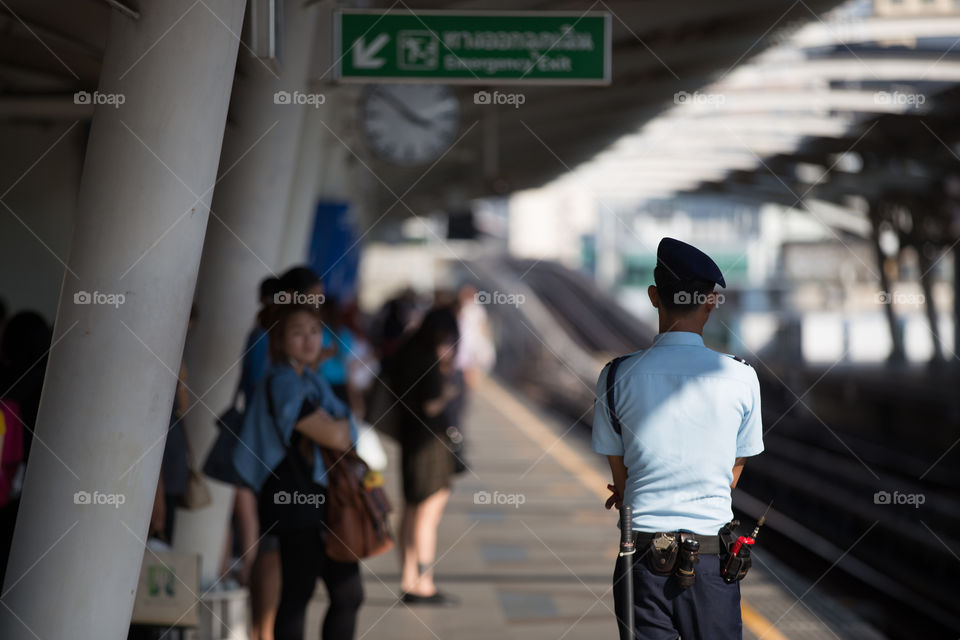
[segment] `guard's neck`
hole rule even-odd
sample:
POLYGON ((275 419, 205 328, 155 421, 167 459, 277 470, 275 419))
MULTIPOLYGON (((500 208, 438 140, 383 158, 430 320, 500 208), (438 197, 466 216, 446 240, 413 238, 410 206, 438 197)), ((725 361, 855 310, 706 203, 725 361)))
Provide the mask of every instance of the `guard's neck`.
POLYGON ((695 333, 702 336, 703 327, 705 323, 705 318, 702 318, 700 313, 694 312, 694 313, 679 315, 670 315, 662 313, 659 316, 659 333, 665 333, 674 331, 695 333))

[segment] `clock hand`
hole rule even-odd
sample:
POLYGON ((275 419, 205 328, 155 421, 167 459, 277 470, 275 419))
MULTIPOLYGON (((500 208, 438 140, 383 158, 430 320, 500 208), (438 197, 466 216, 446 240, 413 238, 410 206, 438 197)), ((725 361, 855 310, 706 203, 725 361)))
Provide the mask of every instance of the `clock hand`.
POLYGON ((437 107, 426 116, 430 121, 435 123, 439 120, 441 116, 455 117, 457 112, 455 108, 448 104, 444 104, 437 107))
POLYGON ((429 128, 433 126, 433 122, 415 113, 405 104, 394 95, 386 91, 381 91, 382 97, 402 115, 406 119, 411 122, 420 126, 429 128))

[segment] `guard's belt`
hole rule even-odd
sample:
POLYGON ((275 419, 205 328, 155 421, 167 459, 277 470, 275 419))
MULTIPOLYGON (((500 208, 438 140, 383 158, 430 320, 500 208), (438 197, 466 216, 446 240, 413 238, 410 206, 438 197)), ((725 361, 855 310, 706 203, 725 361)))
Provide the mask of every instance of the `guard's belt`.
MULTIPOLYGON (((698 535, 686 532, 665 532, 674 537, 679 536, 683 539, 692 538, 700 542, 699 554, 720 554, 722 546, 719 535, 698 535)), ((649 546, 654 536, 659 535, 659 533, 640 532, 634 531, 636 549, 642 554, 645 548, 649 546)))

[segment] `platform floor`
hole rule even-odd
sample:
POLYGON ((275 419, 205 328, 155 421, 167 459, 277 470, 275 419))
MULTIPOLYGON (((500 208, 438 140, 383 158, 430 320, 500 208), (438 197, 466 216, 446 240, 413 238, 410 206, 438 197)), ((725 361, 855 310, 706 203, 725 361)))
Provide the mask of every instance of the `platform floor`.
MULTIPOLYGON (((616 513, 602 508, 609 476, 604 460, 590 451, 586 434, 543 415, 540 411, 492 380, 485 381, 471 400, 467 421, 469 471, 459 476, 439 532, 437 585, 463 599, 459 608, 408 607, 399 602, 399 561, 395 552, 364 563, 364 582, 367 595, 358 626, 357 640, 487 640, 592 640, 617 638, 610 581, 617 549, 616 513), (488 493, 492 500, 511 501, 499 504, 483 503, 488 493)), ((868 639, 883 637, 760 550, 749 578, 743 584, 744 638, 769 640, 868 639)), ((317 638, 326 597, 321 583, 308 612, 308 638, 317 638)), ((387 475, 394 504, 400 505, 397 448, 385 440, 391 462, 387 475)))

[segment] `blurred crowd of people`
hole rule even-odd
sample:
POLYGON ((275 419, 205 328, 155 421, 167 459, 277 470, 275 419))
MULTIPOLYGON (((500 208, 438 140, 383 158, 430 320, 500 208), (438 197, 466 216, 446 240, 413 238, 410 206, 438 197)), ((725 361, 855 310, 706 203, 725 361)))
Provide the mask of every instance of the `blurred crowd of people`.
MULTIPOLYGON (((395 544, 401 568, 401 599, 407 605, 457 605, 457 597, 438 588, 434 580, 437 532, 456 475, 468 468, 463 416, 470 386, 494 365, 495 352, 484 310, 476 301, 476 290, 468 284, 457 291, 438 291, 431 299, 406 288, 370 317, 361 313, 355 300, 337 300, 325 293, 321 277, 302 265, 259 283, 260 308, 243 349, 242 372, 230 409, 216 423, 227 432, 226 455, 215 446, 208 456, 228 455, 229 481, 237 486, 221 571, 224 584, 250 588, 253 640, 304 638, 305 611, 319 578, 325 583, 330 598, 321 636, 327 640, 352 638, 364 595, 358 564, 329 559, 324 549, 325 509, 279 509, 273 495, 290 488, 298 469, 305 469, 310 490, 325 496, 327 470, 318 449, 356 450, 371 468, 383 471, 388 461, 380 436, 385 431, 401 445, 397 479, 402 485, 395 544), (233 447, 240 431, 265 411, 280 436, 280 449, 258 451, 272 468, 258 469, 233 447), (388 389, 396 407, 392 427, 366 422, 368 402, 378 386, 388 389)), ((0 479, 0 581, 6 564, 52 336, 49 324, 36 312, 20 312, 9 318, 0 303, 0 443, 3 452, 0 479)), ((184 420, 195 400, 189 390, 186 365, 181 363, 149 531, 152 545, 162 548, 175 542, 177 510, 201 508, 210 502, 192 486, 213 461, 196 460, 184 420)), ((191 309, 188 330, 197 317, 197 308, 191 309)), ((204 419, 199 411, 190 420, 204 419)))
POLYGON ((0 585, 3 582, 18 509, 26 462, 31 449, 52 334, 51 327, 39 313, 32 311, 20 311, 8 317, 6 306, 0 300, 0 585))
MULTIPOLYGON (((323 417, 350 416, 349 440, 372 467, 382 469, 387 461, 377 434, 382 425, 367 423, 367 403, 378 384, 386 386, 399 409, 396 422, 388 431, 401 444, 400 473, 403 501, 396 544, 401 564, 401 598, 406 605, 456 605, 457 597, 438 589, 434 581, 437 530, 456 475, 467 468, 462 419, 468 387, 479 373, 491 370, 495 353, 483 309, 476 306, 474 288, 465 285, 458 293, 438 292, 430 302, 409 289, 390 299, 374 317, 363 317, 354 301, 342 303, 324 295, 322 281, 309 268, 295 267, 276 280, 267 278, 260 286, 261 311, 246 344, 239 394, 250 400, 258 393, 257 382, 290 366, 309 377, 314 370, 320 395, 329 394, 335 400, 323 417), (323 298, 318 310, 310 306, 323 298)), ((237 490, 234 517, 235 580, 250 587, 254 639, 301 637, 304 613, 318 577, 325 581, 330 601, 324 624, 324 638, 351 638, 363 593, 356 563, 340 563, 325 557, 320 543, 324 524, 305 520, 294 524, 295 530, 262 507, 285 481, 269 479, 259 492, 243 487, 237 490)), ((322 463, 308 448, 297 462, 314 470, 322 463)), ((296 425, 293 430, 311 441, 311 435, 296 425)), ((277 390, 275 401, 282 406, 284 392, 277 390)))

